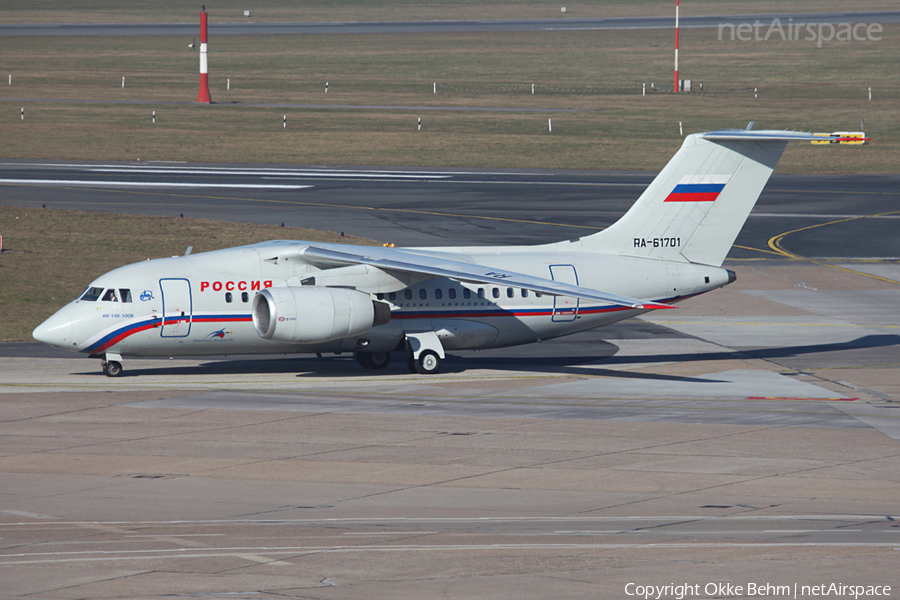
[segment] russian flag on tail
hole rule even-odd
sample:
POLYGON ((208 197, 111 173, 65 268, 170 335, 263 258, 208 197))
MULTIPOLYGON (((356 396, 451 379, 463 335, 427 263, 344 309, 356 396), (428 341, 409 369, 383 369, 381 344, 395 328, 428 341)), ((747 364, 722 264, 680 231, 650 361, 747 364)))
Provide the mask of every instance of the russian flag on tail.
POLYGON ((666 198, 663 202, 711 202, 715 201, 731 177, 730 175, 690 175, 682 178, 680 182, 666 198))

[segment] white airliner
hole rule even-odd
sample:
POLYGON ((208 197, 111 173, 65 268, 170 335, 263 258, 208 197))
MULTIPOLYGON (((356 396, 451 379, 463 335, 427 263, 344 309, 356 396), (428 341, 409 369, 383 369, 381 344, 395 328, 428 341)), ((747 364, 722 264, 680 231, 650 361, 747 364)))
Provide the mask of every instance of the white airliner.
POLYGON ((32 335, 42 342, 101 358, 104 372, 112 377, 122 374, 122 356, 150 356, 354 352, 361 367, 381 369, 389 364, 392 352, 403 352, 412 372, 436 373, 447 350, 498 348, 546 340, 627 319, 734 282, 736 274, 720 267, 789 141, 857 142, 865 137, 782 131, 754 131, 749 128, 688 135, 679 151, 623 217, 607 229, 578 239, 537 246, 413 248, 386 248, 298 241, 277 241, 138 263, 118 268, 94 280, 84 293, 37 327, 32 335))

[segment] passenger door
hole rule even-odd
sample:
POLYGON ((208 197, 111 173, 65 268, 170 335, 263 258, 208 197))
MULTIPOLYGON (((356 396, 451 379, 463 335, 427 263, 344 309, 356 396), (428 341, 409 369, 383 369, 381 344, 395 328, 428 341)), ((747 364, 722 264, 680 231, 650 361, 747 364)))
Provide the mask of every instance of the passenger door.
MULTIPOLYGON (((579 305, 579 299, 566 296, 554 296, 554 301, 552 317, 552 322, 565 322, 574 321, 577 317, 579 305)), ((551 265, 550 268, 552 280, 574 285, 578 285, 577 274, 574 265, 551 265)))
POLYGON ((179 278, 159 279, 163 307, 161 337, 185 337, 189 335, 192 321, 192 301, 190 285, 188 279, 179 278))

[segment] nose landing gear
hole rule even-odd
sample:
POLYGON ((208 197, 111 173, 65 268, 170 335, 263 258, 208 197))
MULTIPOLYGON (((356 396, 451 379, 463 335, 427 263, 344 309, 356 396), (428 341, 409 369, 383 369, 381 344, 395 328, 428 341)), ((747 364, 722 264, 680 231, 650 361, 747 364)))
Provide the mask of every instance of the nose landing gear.
POLYGON ((123 373, 123 368, 121 363, 122 357, 117 354, 107 353, 102 361, 102 369, 105 375, 109 377, 118 377, 123 373))

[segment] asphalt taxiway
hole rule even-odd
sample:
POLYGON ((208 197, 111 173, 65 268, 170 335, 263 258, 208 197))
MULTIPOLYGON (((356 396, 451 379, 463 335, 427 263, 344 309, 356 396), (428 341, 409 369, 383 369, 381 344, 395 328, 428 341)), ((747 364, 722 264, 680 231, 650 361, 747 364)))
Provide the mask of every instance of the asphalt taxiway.
MULTIPOLYGON (((671 16, 660 17, 608 18, 572 18, 528 19, 433 21, 327 22, 255 22, 248 20, 233 22, 210 22, 209 31, 214 35, 369 35, 432 34, 472 32, 573 31, 597 31, 674 28, 675 18, 671 16)), ((84 23, 52 24, 0 24, 0 36, 89 36, 176 35, 196 35, 198 28, 197 23, 84 23)), ((740 15, 682 16, 679 23, 681 28, 715 28, 726 24, 736 26, 764 23, 768 26, 774 19, 806 24, 889 23, 900 21, 900 11, 849 11, 828 13, 781 13, 740 15)))
MULTIPOLYGON (((400 245, 506 245, 543 243, 581 236, 609 226, 631 206, 655 175, 647 172, 490 169, 427 169, 423 168, 161 163, 92 163, 7 160, 0 162, 0 205, 207 218, 338 231, 400 245)), ((802 256, 859 259, 900 257, 900 238, 894 234, 900 215, 900 175, 783 175, 775 174, 769 182, 728 258, 773 258, 769 240, 778 235, 784 249, 802 256)))
MULTIPOLYGON (((410 375, 400 360, 378 375, 360 369, 349 356, 150 360, 126 360, 123 378, 106 379, 95 361, 22 345, 0 345, 0 595, 31 598, 216 597, 240 598, 627 597, 626 585, 700 585, 692 598, 723 597, 710 583, 744 586, 734 597, 751 597, 747 585, 891 585, 898 594, 900 458, 900 269, 896 236, 897 177, 777 176, 770 182, 727 265, 738 272, 737 283, 664 312, 540 345, 452 355, 437 376, 410 375), (791 260, 778 247, 805 258, 791 260)), ((9 162, 0 165, 4 205, 192 216, 311 226, 407 244, 532 243, 576 236, 609 224, 631 204, 652 176, 636 173, 285 168, 213 165, 86 165, 9 162)))

